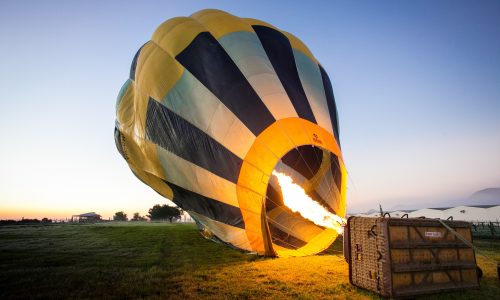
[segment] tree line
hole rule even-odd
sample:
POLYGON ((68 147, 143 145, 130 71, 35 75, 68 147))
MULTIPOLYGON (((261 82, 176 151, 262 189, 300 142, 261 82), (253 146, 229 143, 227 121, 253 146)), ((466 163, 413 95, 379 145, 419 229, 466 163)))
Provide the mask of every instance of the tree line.
MULTIPOLYGON (((162 220, 172 222, 175 220, 179 220, 183 214, 183 210, 177 207, 171 206, 165 204, 161 205, 157 204, 150 208, 147 216, 141 216, 138 212, 134 213, 132 218, 130 218, 130 221, 146 221, 148 218, 153 221, 157 221, 162 220)), ((127 214, 122 211, 118 211, 113 217, 113 220, 118 221, 129 221, 127 214)))
MULTIPOLYGON (((161 205, 157 204, 150 208, 146 216, 141 216, 139 212, 135 212, 130 220, 125 212, 121 211, 116 212, 113 217, 113 221, 147 221, 148 219, 154 221, 167 221, 172 222, 181 219, 183 214, 183 210, 177 207, 171 206, 165 204, 161 205)), ((38 219, 27 219, 23 218, 22 220, 0 220, 0 225, 33 224, 48 224, 53 223, 53 219, 44 218, 40 220, 38 219)), ((99 218, 93 221, 94 222, 103 221, 99 218)))

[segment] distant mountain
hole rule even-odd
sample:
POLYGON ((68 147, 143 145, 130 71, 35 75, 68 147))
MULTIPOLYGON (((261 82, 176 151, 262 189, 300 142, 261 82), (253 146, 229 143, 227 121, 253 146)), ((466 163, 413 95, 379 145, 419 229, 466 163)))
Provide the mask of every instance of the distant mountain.
MULTIPOLYGON (((391 207, 385 208, 384 207, 384 211, 401 211, 410 210, 408 211, 431 207, 436 207, 436 203, 435 201, 433 202, 419 201, 418 204, 413 203, 411 204, 399 204, 391 207)), ((439 205, 441 206, 443 205, 447 206, 449 204, 443 204, 446 202, 442 201, 441 201, 439 205)))
POLYGON ((454 207, 464 205, 464 206, 483 205, 500 205, 500 188, 488 188, 481 190, 474 193, 468 197, 448 199, 437 200, 433 201, 419 201, 418 204, 413 203, 411 204, 400 204, 387 208, 384 207, 384 210, 390 211, 403 210, 414 210, 424 208, 431 208, 454 207))
POLYGON ((488 188, 481 190, 474 193, 469 197, 469 200, 471 200, 471 204, 482 205, 500 205, 500 188, 488 188))
MULTIPOLYGON (((383 206, 383 211, 395 211, 399 210, 403 211, 408 210, 415 210, 425 208, 436 208, 455 207, 463 205, 465 206, 484 205, 500 205, 500 188, 487 188, 476 192, 472 194, 468 197, 447 199, 414 201, 408 204, 402 204, 402 203, 392 206, 383 206)), ((363 214, 371 214, 380 210, 373 208, 363 214)), ((352 214, 359 213, 351 211, 348 213, 352 214)))

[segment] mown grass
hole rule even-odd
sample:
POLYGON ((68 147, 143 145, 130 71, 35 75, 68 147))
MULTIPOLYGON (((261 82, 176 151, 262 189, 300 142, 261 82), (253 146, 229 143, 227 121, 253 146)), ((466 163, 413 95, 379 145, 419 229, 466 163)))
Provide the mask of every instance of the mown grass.
MULTIPOLYGON (((193 224, 147 224, 108 223, 96 225, 5 226, 0 227, 0 299, 46 298, 51 299, 97 298, 116 299, 136 298, 157 299, 288 299, 378 299, 378 296, 350 285, 348 278, 348 268, 341 255, 341 243, 337 242, 322 255, 300 258, 264 258, 246 254, 201 238, 193 224)), ((478 255, 478 261, 485 274, 480 290, 438 295, 434 299, 496 299, 500 293, 500 288, 496 274, 496 266, 478 255)), ((500 260, 500 243, 496 241, 479 241, 475 244, 486 254, 500 260)))

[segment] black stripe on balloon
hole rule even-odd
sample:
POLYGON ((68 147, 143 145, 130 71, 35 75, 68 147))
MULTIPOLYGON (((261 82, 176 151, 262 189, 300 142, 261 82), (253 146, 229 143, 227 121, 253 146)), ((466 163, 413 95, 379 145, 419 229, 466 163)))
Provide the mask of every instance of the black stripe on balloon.
POLYGON ((210 171, 215 174, 232 182, 236 183, 242 162, 240 158, 226 148, 207 134, 178 115, 173 112, 163 105, 150 97, 148 104, 146 119, 146 132, 147 138, 156 144, 182 158, 210 171))
POLYGON ((134 57, 131 65, 129 78, 132 80, 135 80, 137 62, 141 51, 145 44, 144 45, 140 47, 138 51, 136 53, 134 57))
POLYGON ((258 37, 274 69, 295 109, 299 117, 310 121, 316 124, 316 121, 300 80, 295 61, 291 45, 287 37, 282 33, 274 29, 265 26, 255 25, 252 26, 258 37))
POLYGON ((128 158, 125 152, 124 151, 122 143, 122 139, 123 137, 121 133, 117 127, 115 127, 114 132, 115 144, 119 152, 125 160, 128 160, 128 158))
POLYGON ((266 211, 270 211, 275 208, 280 206, 284 206, 283 198, 281 190, 278 190, 274 189, 272 185, 270 184, 269 183, 267 188, 266 195, 266 200, 265 204, 266 208, 266 211))
POLYGON ((339 131, 338 113, 337 110, 335 100, 332 87, 331 82, 328 75, 321 65, 319 65, 320 72, 322 77, 323 84, 326 96, 327 104, 331 121, 335 136, 336 140, 340 148, 339 131))
POLYGON ((320 204, 323 208, 327 209, 330 213, 336 214, 335 210, 328 204, 328 202, 321 197, 316 190, 312 190, 306 193, 310 197, 315 201, 320 204))
POLYGON ((217 221, 221 222, 225 224, 244 229, 244 222, 243 217, 239 208, 219 201, 188 190, 174 184, 165 181, 173 191, 173 202, 184 210, 190 210, 217 221))
POLYGON ((333 178, 338 190, 341 191, 341 181, 342 177, 340 165, 338 157, 336 155, 332 154, 330 157, 331 161, 331 170, 333 178))
POLYGON ((224 49, 212 35, 208 32, 202 32, 193 40, 189 46, 176 56, 177 60, 202 83, 252 131, 256 136, 275 121, 275 119, 244 76, 224 49))
POLYGON ((318 171, 322 162, 323 150, 317 147, 306 145, 304 146, 300 146, 291 150, 281 158, 282 162, 296 171, 306 178, 311 179, 318 171))
POLYGON ((288 249, 297 249, 307 244, 306 242, 299 239, 290 234, 283 231, 269 222, 268 224, 271 236, 272 242, 277 245, 288 249))

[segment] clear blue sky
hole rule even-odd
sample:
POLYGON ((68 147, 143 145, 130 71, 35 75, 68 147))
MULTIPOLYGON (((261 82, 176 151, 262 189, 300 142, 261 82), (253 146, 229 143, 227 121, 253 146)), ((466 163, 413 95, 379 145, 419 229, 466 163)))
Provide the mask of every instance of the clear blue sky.
POLYGON ((359 1, 353 2, 305 1, 295 4, 291 1, 4 1, 0 6, 0 218, 15 217, 65 216, 95 210, 108 217, 118 210, 146 213, 153 204, 166 201, 133 176, 125 162, 116 151, 113 138, 116 95, 128 75, 130 63, 137 49, 146 41, 161 22, 174 16, 185 16, 204 8, 218 8, 239 16, 261 19, 296 35, 306 43, 330 75, 338 105, 343 152, 349 174, 348 208, 355 211, 377 207, 380 202, 386 207, 402 204, 412 204, 466 196, 479 189, 500 186, 500 1, 359 1))

